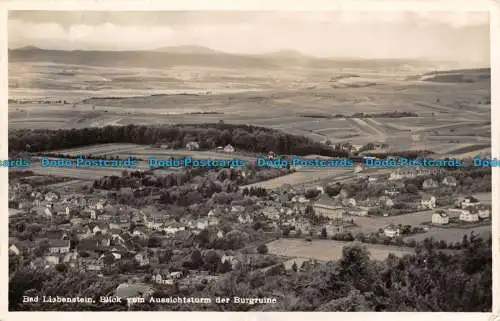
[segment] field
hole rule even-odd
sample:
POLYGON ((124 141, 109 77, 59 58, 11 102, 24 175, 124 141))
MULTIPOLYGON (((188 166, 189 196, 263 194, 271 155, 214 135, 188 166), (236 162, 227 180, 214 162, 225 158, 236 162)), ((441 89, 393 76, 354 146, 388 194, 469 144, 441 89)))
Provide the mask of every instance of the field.
MULTIPOLYGON (((339 260, 342 256, 342 248, 350 243, 328 240, 314 240, 311 242, 307 242, 302 239, 280 239, 267 244, 269 251, 269 253, 284 256, 306 259, 315 259, 319 261, 339 260)), ((413 249, 391 246, 366 244, 366 246, 370 252, 372 258, 378 260, 385 260, 390 253, 399 256, 413 253, 413 249)))
MULTIPOLYGON (((263 68, 246 68, 230 69, 201 66, 171 66, 157 69, 119 66, 73 65, 58 63, 57 59, 52 61, 9 62, 9 128, 79 128, 112 125, 141 124, 150 125, 159 124, 223 122, 271 127, 293 134, 303 135, 317 141, 350 142, 357 144, 374 142, 390 144, 388 151, 415 149, 431 149, 438 153, 444 151, 452 155, 471 155, 477 152, 488 152, 490 133, 489 77, 475 77, 472 82, 454 81, 454 77, 438 81, 407 77, 426 73, 436 66, 393 69, 389 72, 382 68, 377 69, 354 65, 349 68, 294 68, 289 66, 270 71, 263 68), (392 112, 401 111, 418 113, 418 118, 304 118, 304 114, 334 115, 339 114, 392 112), (452 148, 459 143, 463 145, 459 148, 452 148)), ((129 149, 119 150, 106 149, 106 153, 130 153, 129 149)), ((92 154, 101 152, 90 147, 92 154)), ((487 76, 488 70, 477 71, 487 76)))

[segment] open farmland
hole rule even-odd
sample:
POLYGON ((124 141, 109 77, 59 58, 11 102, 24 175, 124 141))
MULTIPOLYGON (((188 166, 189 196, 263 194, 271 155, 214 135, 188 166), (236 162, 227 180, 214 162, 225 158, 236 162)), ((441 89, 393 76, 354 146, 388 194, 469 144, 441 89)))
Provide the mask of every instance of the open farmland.
MULTIPOLYGON (((113 125, 141 124, 148 125, 186 123, 224 122, 238 124, 249 124, 275 128, 293 134, 306 136, 314 140, 362 144, 377 142, 389 144, 389 150, 428 148, 437 152, 457 142, 489 144, 490 129, 486 123, 490 121, 488 77, 475 77, 472 82, 454 82, 452 78, 439 82, 416 78, 409 81, 408 74, 424 74, 435 66, 395 70, 390 72, 359 66, 312 69, 283 69, 273 70, 272 76, 263 68, 229 70, 221 68, 201 66, 194 67, 174 66, 168 69, 152 69, 145 67, 135 67, 60 64, 56 62, 9 62, 10 79, 9 128, 78 128, 113 125), (329 116, 340 114, 393 112, 400 111, 417 113, 420 117, 398 118, 316 118, 304 117, 305 113, 329 116), (422 137, 417 141, 410 137, 418 133, 422 137)), ((487 69, 477 73, 489 73, 487 69)))
MULTIPOLYGON (((342 257, 342 248, 350 243, 328 240, 314 240, 311 242, 307 242, 302 239, 280 239, 267 244, 270 253, 282 256, 301 258, 306 258, 315 259, 319 261, 326 261, 337 260, 342 257)), ((409 248, 390 246, 366 244, 372 258, 378 260, 385 260, 390 253, 399 256, 413 253, 413 250, 409 248)))

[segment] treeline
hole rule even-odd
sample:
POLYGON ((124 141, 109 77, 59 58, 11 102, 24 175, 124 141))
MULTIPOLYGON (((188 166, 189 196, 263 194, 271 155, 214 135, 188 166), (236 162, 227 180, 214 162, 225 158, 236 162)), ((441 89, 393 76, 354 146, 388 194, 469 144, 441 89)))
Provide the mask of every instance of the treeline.
POLYGON ((336 150, 331 147, 321 143, 315 142, 308 138, 287 134, 273 129, 247 125, 239 125, 219 123, 217 124, 190 124, 155 126, 132 125, 122 126, 109 126, 97 128, 46 130, 32 130, 28 129, 14 130, 9 133, 9 152, 23 151, 36 152, 87 146, 96 144, 117 143, 156 144, 159 140, 175 148, 184 148, 188 142, 197 141, 202 149, 211 149, 229 144, 238 149, 252 152, 265 153, 272 151, 279 154, 308 155, 312 154, 335 157, 348 157, 347 151, 336 150))
MULTIPOLYGON (((35 156, 42 157, 57 158, 72 159, 81 158, 88 159, 101 160, 99 159, 108 160, 124 160, 127 158, 120 158, 119 156, 105 155, 97 155, 97 156, 90 154, 85 154, 73 155, 61 153, 54 153, 39 152, 32 154, 35 156)), ((137 161, 142 160, 144 159, 136 158, 131 158, 131 160, 135 160, 137 161)))
POLYGON ((350 115, 342 114, 329 115, 319 114, 313 114, 309 113, 300 115, 303 117, 310 118, 396 118, 415 117, 419 117, 418 113, 411 112, 391 111, 393 112, 373 113, 364 113, 360 112, 358 113, 354 113, 350 115))

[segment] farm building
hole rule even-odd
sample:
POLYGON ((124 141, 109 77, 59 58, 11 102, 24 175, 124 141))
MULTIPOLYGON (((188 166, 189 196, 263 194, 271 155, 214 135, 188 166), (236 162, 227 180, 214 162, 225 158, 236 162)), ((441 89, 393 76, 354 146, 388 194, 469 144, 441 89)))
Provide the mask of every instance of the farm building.
POLYGON ((384 229, 384 235, 392 238, 400 236, 400 232, 401 232, 399 228, 393 225, 390 225, 385 228, 384 229))
POLYGON ((186 149, 190 151, 199 150, 200 147, 198 143, 193 141, 194 142, 190 142, 186 144, 186 149))
POLYGON ((432 216, 432 222, 433 224, 442 225, 449 224, 449 216, 445 213, 434 213, 432 216))
POLYGON ((421 205, 425 208, 430 209, 434 209, 436 206, 436 199, 434 196, 430 195, 424 195, 422 196, 421 205))
POLYGON ((343 207, 335 202, 335 201, 328 197, 324 194, 325 195, 313 204, 313 205, 316 215, 321 216, 332 218, 342 219, 343 215, 343 207))
POLYGON ((459 218, 461 221, 470 222, 477 222, 479 219, 479 217, 477 213, 465 212, 461 214, 459 218))

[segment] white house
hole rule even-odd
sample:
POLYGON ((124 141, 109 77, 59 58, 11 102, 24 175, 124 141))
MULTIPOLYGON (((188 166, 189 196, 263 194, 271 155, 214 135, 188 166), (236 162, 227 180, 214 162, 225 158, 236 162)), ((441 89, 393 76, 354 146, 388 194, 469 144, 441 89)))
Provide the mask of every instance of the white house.
POLYGON ((477 222, 479 219, 479 217, 477 213, 463 212, 465 213, 460 214, 459 220, 460 219, 461 221, 470 222, 477 222))
POLYGON ((238 217, 238 219, 239 223, 244 224, 248 224, 253 222, 253 220, 251 216, 249 214, 245 213, 246 214, 240 214, 238 217))
POLYGON ((434 209, 436 206, 436 199, 434 196, 430 195, 423 195, 421 201, 421 205, 425 208, 430 209, 434 209))
POLYGON ((221 259, 222 264, 223 263, 226 262, 230 263, 233 269, 234 269, 238 266, 236 265, 240 262, 233 256, 229 255, 223 255, 221 259))
POLYGON ((466 215, 470 213, 468 210, 462 209, 449 208, 447 211, 448 216, 451 218, 458 218, 462 215, 466 215))
POLYGON ((432 223, 435 224, 440 225, 444 225, 449 223, 449 216, 445 213, 434 213, 432 216, 432 223))
POLYGON ((388 225, 384 230, 384 235, 388 237, 394 238, 395 237, 400 236, 400 229, 397 227, 393 225, 388 225))
POLYGON ((229 153, 233 153, 235 150, 233 146, 228 144, 228 146, 227 144, 224 148, 224 152, 229 153))
POLYGON ((435 180, 431 178, 430 178, 428 179, 427 179, 423 182, 422 187, 424 189, 432 189, 437 188, 439 187, 439 183, 435 180))
POLYGON ((335 218, 342 219, 343 215, 343 207, 338 205, 335 201, 324 195, 318 201, 314 203, 313 207, 316 214, 316 215, 321 216, 325 216, 331 218, 335 218))
POLYGON ((490 210, 488 209, 480 209, 479 208, 478 213, 479 218, 484 219, 489 218, 490 216, 490 210))
POLYGON ((200 148, 199 144, 197 142, 193 141, 194 142, 190 142, 186 144, 186 149, 190 151, 197 150, 200 148))
POLYGON ((53 202, 57 200, 58 198, 57 194, 56 194, 53 192, 47 192, 49 193, 45 194, 45 197, 44 197, 47 202, 53 202))
POLYGON ((446 186, 455 187, 457 185, 457 181, 456 181, 455 177, 451 176, 447 176, 442 180, 442 184, 446 186))

